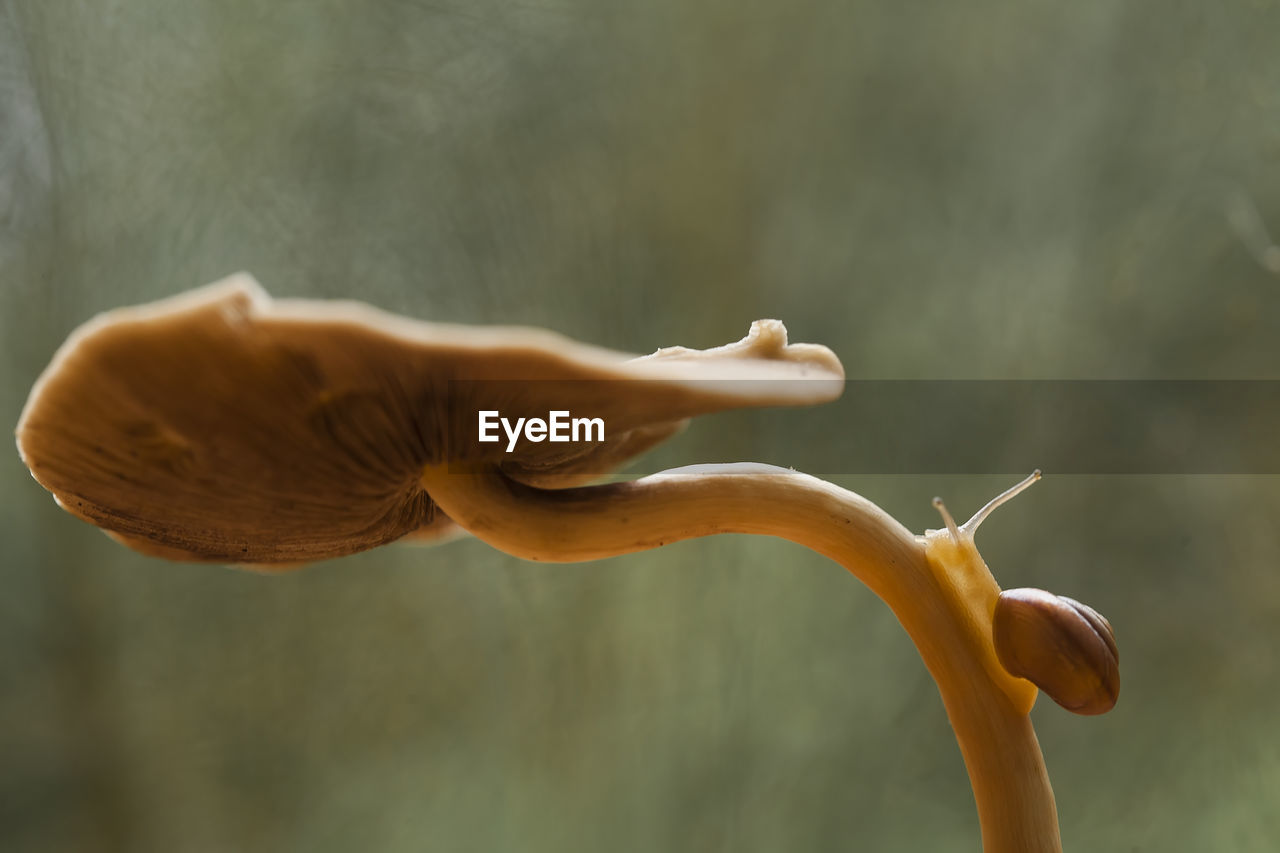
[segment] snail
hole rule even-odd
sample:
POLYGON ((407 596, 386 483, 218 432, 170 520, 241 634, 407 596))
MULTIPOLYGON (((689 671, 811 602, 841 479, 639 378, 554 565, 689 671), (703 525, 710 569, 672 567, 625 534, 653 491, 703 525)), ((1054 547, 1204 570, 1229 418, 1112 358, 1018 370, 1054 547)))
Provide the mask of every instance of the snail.
MULTIPOLYGON (((1119 692, 1119 654, 1112 627, 1106 618, 1092 608, 1073 599, 1033 588, 1001 590, 993 600, 973 601, 975 623, 982 620, 982 609, 989 614, 994 660, 987 665, 998 684, 1004 674, 1032 683, 1065 709, 1084 715, 1103 714, 1115 706, 1119 692), (1000 673, 991 670, 998 664, 1000 673)), ((926 552, 935 570, 963 578, 990 575, 973 542, 974 532, 990 512, 1037 481, 1042 473, 1038 470, 988 503, 963 525, 957 525, 939 498, 933 500, 946 525, 946 531, 931 531, 926 536, 926 552)), ((1035 691, 1017 689, 1005 683, 1004 689, 1016 705, 1029 710, 1035 691)))

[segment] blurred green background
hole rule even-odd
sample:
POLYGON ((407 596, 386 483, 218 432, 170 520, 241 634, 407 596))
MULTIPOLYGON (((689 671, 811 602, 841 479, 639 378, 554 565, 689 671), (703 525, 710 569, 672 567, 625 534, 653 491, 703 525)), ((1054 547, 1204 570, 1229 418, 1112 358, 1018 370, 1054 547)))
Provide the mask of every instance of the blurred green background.
MULTIPOLYGON (((15 424, 29 387, 70 330, 100 310, 154 299, 248 268, 277 296, 352 297, 427 320, 538 325, 627 352, 735 341, 758 316, 783 318, 795 339, 829 344, 856 378, 1280 378, 1280 264, 1264 230, 1280 226, 1280 10, 1276 1, 899 4, 884 2, 250 0, 3 0, 0 16, 0 423, 15 424)), ((0 848, 6 850, 977 851, 978 823, 965 773, 934 686, 889 610, 836 566, 783 541, 722 536, 592 565, 528 565, 469 540, 430 549, 396 546, 277 577, 142 558, 62 512, 10 451, 0 455, 0 848)), ((1051 477, 988 521, 978 543, 1004 586, 1042 586, 1094 604, 1116 625, 1125 680, 1118 709, 1103 718, 1075 718, 1042 698, 1034 712, 1070 850, 1273 851, 1280 836, 1280 542, 1278 477, 1051 477)), ((917 530, 936 525, 934 493, 964 516, 1010 482, 1008 476, 834 476, 917 530)), ((721 438, 697 426, 632 468, 645 472, 710 457, 721 438)), ((784 414, 807 446, 858 441, 821 408, 784 414)), ((787 439, 762 446, 759 460, 788 465, 787 439)))

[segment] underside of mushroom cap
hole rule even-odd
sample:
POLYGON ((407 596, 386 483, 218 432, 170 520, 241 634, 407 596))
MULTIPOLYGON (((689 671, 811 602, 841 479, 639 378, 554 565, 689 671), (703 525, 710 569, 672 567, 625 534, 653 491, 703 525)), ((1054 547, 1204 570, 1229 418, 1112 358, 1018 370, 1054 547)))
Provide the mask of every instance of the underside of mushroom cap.
POLYGON ((161 302, 107 312, 74 331, 32 389, 17 428, 18 450, 32 473, 63 507, 140 551, 173 559, 269 564, 302 562, 353 553, 413 534, 418 539, 449 531, 450 525, 418 482, 425 464, 498 465, 516 479, 567 486, 606 472, 675 432, 688 417, 729 408, 819 403, 840 395, 843 376, 838 360, 825 347, 787 344, 781 323, 761 320, 743 341, 713 350, 666 349, 639 359, 528 328, 452 326, 409 320, 358 303, 271 299, 249 275, 242 274, 161 302), (515 448, 477 442, 477 413, 482 408, 519 418, 563 409, 602 420, 608 426, 604 442, 524 443, 515 448))

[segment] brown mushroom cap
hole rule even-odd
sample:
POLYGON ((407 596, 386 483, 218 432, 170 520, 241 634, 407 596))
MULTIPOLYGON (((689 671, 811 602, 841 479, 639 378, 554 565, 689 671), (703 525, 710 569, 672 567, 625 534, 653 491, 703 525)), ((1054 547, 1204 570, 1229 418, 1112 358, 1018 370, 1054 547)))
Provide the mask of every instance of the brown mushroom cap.
POLYGON ((267 564, 295 563, 349 554, 411 535, 430 537, 451 527, 418 482, 424 465, 446 462, 499 464, 508 475, 529 483, 571 485, 611 469, 676 431, 687 417, 735 407, 812 404, 839 396, 843 374, 837 358, 822 346, 786 344, 785 329, 777 321, 759 321, 745 340, 710 351, 668 349, 640 359, 573 342, 551 333, 526 328, 470 327, 422 323, 351 302, 273 301, 249 275, 242 274, 161 302, 107 312, 74 331, 32 389, 17 428, 18 451, 34 476, 69 511, 143 553, 175 559, 267 564), (499 410, 504 417, 543 416, 553 408, 605 419, 606 442, 595 444, 520 443, 514 452, 475 440, 479 408, 499 410))

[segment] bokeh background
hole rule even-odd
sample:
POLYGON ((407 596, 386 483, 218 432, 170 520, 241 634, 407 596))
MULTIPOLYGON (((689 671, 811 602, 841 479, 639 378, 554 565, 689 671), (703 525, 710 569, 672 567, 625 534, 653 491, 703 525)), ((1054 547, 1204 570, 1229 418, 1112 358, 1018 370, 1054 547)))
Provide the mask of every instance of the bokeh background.
MULTIPOLYGON (((248 268, 277 296, 352 297, 427 320, 538 325, 628 352, 736 340, 756 317, 782 317, 796 339, 829 344, 857 379, 1280 378, 1280 264, 1266 228, 1280 229, 1280 12, 1275 0, 973 3, 401 0, 2 0, 0 21, 0 423, 15 424, 28 389, 68 331, 100 310, 161 297, 248 268)), ((432 549, 395 546, 277 577, 142 558, 60 511, 10 451, 0 457, 0 849, 18 851, 709 851, 978 850, 978 824, 962 763, 933 684, 889 610, 835 565, 782 541, 723 536, 586 566, 528 565, 468 539, 432 549)), ((1042 698, 1034 712, 1070 850, 1273 851, 1280 836, 1280 536, 1280 480, 1273 476, 1051 476, 987 522, 979 545, 1004 586, 1042 586, 1093 603, 1117 626, 1125 681, 1118 709, 1103 718, 1074 718, 1042 698)), ((916 531, 935 524, 934 493, 964 516, 1010 482, 1007 472, 870 477, 834 468, 821 473, 874 499, 916 531)), ((797 450, 859 441, 821 407, 773 416, 793 428, 748 445, 756 459, 785 465, 797 450)), ((724 447, 719 429, 696 427, 633 467, 638 472, 707 459, 724 447)), ((946 432, 947 411, 903 428, 946 432)))

